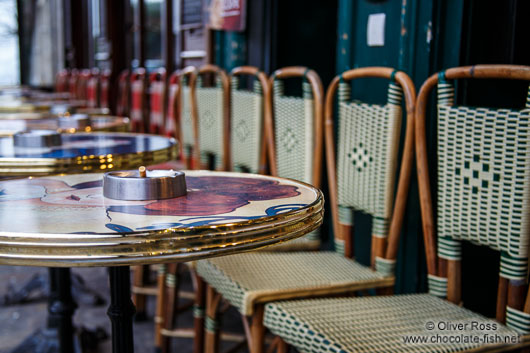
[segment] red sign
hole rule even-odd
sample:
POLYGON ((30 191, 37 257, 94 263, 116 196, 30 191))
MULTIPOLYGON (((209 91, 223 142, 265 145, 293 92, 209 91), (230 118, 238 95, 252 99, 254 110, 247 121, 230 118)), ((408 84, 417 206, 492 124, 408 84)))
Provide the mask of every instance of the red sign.
POLYGON ((237 31, 244 31, 246 24, 246 0, 212 0, 209 9, 209 26, 211 29, 237 31))

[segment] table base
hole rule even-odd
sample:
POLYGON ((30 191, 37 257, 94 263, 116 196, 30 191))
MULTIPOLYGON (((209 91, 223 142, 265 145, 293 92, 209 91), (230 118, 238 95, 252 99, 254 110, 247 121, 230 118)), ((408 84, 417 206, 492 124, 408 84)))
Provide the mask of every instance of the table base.
POLYGON ((112 353, 133 353, 134 349, 133 340, 133 319, 135 312, 135 307, 131 299, 130 280, 130 270, 129 266, 123 266, 119 267, 109 267, 109 275, 111 302, 107 312, 112 324, 112 353))

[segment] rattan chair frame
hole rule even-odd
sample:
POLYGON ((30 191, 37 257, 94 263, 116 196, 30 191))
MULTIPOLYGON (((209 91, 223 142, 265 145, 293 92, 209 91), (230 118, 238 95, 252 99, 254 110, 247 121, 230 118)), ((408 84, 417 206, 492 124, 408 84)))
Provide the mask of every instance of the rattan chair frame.
MULTIPOLYGON (((415 139, 416 147, 417 170, 422 221, 423 234, 427 258, 427 268, 429 275, 447 278, 447 300, 457 304, 461 302, 462 291, 461 282, 461 261, 442 259, 437 256, 436 233, 428 167, 426 133, 425 124, 429 94, 439 81, 439 74, 434 74, 425 81, 419 92, 416 113, 415 139)), ((445 78, 449 80, 464 79, 491 79, 530 80, 530 67, 526 66, 506 65, 477 65, 475 66, 456 67, 445 70, 445 78)), ((527 293, 527 283, 499 277, 498 293, 496 311, 496 319, 503 324, 506 320, 506 307, 508 306, 526 313, 530 314, 530 293, 527 293)))

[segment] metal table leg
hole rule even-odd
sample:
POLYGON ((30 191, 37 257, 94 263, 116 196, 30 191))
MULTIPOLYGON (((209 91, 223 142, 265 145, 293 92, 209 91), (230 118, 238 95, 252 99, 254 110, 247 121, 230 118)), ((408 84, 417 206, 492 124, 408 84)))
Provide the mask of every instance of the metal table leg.
POLYGON ((111 302, 107 312, 112 324, 112 349, 113 353, 133 353, 134 349, 133 342, 133 317, 135 313, 135 307, 131 300, 130 279, 130 270, 129 266, 123 266, 121 267, 109 267, 109 274, 111 297, 111 302))

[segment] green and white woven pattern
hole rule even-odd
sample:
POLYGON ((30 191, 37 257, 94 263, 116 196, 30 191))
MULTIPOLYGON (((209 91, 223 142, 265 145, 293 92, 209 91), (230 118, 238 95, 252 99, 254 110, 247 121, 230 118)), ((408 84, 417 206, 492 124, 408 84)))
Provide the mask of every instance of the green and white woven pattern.
POLYGON ((315 124, 314 101, 309 84, 304 80, 303 87, 304 97, 293 97, 283 95, 283 83, 278 80, 274 81, 273 97, 274 125, 277 170, 280 177, 290 178, 312 184, 312 179, 314 156, 314 138, 315 134, 314 129, 315 124))
POLYGON ((521 311, 507 306, 506 317, 506 325, 511 328, 524 335, 530 334, 530 314, 521 311))
POLYGON ((447 259, 460 259, 460 240, 466 240, 501 251, 501 277, 517 280, 526 280, 528 263, 529 223, 529 206, 530 190, 527 182, 530 177, 530 109, 518 111, 506 109, 475 108, 460 106, 452 106, 451 90, 447 88, 447 83, 443 82, 439 87, 443 95, 438 103, 438 218, 437 227, 439 243, 439 257, 447 259))
MULTIPOLYGON (((323 299, 275 302, 267 304, 265 309, 264 324, 274 334, 279 336, 302 352, 326 353, 389 352, 454 352, 481 346, 476 343, 463 343, 437 342, 436 336, 460 336, 463 331, 443 330, 436 329, 439 323, 467 323, 470 329, 472 322, 496 325, 497 330, 489 332, 503 338, 517 339, 517 332, 475 313, 446 301, 427 294, 323 299), (425 337, 429 343, 406 343, 404 337, 425 337), (435 330, 427 330, 425 326, 432 322, 435 326, 435 330)), ((472 331, 477 335, 488 332, 472 331)))
POLYGON ((261 85, 257 79, 254 83, 254 91, 250 91, 238 89, 238 77, 232 77, 231 104, 231 153, 232 169, 236 171, 248 171, 252 173, 257 173, 259 169, 260 155, 261 151, 263 116, 263 99, 261 85))
POLYGON ((224 143, 223 138, 224 105, 223 98, 223 88, 219 87, 201 87, 201 82, 200 78, 196 89, 199 121, 199 146, 201 153, 201 159, 202 163, 208 163, 208 154, 215 155, 215 169, 219 169, 222 165, 224 159, 223 150, 224 143))
POLYGON ((448 279, 445 277, 441 277, 433 275, 428 275, 428 284, 429 292, 430 294, 438 297, 444 299, 447 297, 447 291, 448 279))
POLYGON ((353 224, 353 217, 346 212, 348 208, 365 212, 373 216, 373 226, 372 232, 375 236, 386 237, 388 230, 393 203, 394 184, 402 115, 401 106, 401 88, 392 82, 389 86, 387 104, 383 105, 369 104, 349 101, 349 87, 347 83, 341 82, 339 88, 338 154, 337 159, 338 189, 339 217, 341 223, 353 224))
POLYGON ((180 126, 182 133, 183 152, 186 157, 189 157, 189 150, 194 146, 193 120, 191 110, 191 88, 187 85, 183 84, 181 88, 181 105, 182 103, 181 110, 182 114, 180 124, 180 126))
POLYGON ((244 315, 251 315, 253 307, 260 297, 265 295, 269 298, 275 294, 290 294, 295 297, 304 291, 325 288, 329 288, 328 293, 332 293, 335 286, 335 293, 343 293, 354 290, 360 285, 367 284, 372 288, 392 285, 393 278, 386 278, 366 267, 342 256, 334 252, 295 252, 288 254, 269 252, 255 252, 197 261, 197 272, 208 284, 212 286, 244 315))

